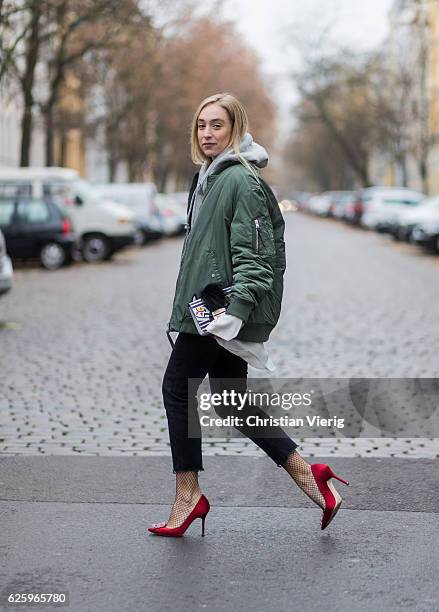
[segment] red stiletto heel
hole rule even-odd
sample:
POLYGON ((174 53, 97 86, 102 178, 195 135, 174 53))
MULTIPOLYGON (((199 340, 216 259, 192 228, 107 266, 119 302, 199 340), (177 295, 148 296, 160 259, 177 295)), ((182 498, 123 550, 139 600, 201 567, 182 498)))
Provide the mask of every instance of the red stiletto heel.
POLYGON ((204 538, 205 532, 205 518, 210 509, 210 505, 208 499, 202 494, 194 508, 185 520, 179 527, 173 528, 167 528, 165 523, 157 523, 148 528, 148 531, 157 535, 172 537, 182 537, 187 529, 196 518, 202 518, 202 535, 204 538))
POLYGON ((323 530, 328 526, 335 516, 339 509, 342 503, 342 498, 336 490, 332 482, 332 478, 334 478, 346 485, 349 485, 349 482, 336 475, 328 465, 322 464, 311 464, 311 470, 317 486, 324 498, 325 506, 323 513, 321 530, 323 530))

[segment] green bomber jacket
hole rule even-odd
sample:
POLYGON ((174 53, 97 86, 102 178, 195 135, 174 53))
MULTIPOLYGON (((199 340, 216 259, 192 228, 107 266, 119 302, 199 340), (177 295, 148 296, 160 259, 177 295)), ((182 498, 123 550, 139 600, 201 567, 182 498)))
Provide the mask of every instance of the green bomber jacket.
MULTIPOLYGON (((277 201, 271 189, 255 168, 255 175, 240 162, 231 161, 222 166, 208 178, 205 196, 196 221, 192 229, 188 224, 183 246, 171 315, 167 330, 198 334, 187 304, 210 283, 218 283, 224 286, 233 286, 227 313, 240 318, 245 322, 236 338, 244 341, 265 342, 279 320, 283 291, 283 277, 286 266, 284 235, 285 223, 277 201)), ((189 204, 197 183, 198 172, 193 180, 189 195, 189 204)))

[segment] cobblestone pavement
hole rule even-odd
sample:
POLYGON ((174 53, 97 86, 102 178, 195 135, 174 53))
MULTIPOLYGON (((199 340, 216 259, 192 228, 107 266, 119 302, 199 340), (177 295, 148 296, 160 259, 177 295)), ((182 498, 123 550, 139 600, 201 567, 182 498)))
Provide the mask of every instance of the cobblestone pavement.
MULTIPOLYGON (((0 299, 0 411, 0 450, 1 454, 170 455, 166 420, 161 399, 161 379, 171 350, 164 331, 170 310, 182 239, 167 239, 140 250, 134 248, 118 254, 113 261, 95 265, 79 264, 52 273, 30 266, 16 269, 14 290, 0 299)), ((383 236, 297 213, 286 215, 287 269, 282 317, 268 344, 279 378, 308 377, 439 377, 439 341, 437 309, 439 298, 439 257, 425 254, 411 246, 395 244, 383 236)), ((297 439, 304 455, 439 457, 439 439, 393 439, 368 437, 356 438, 297 439)), ((260 450, 244 438, 205 440, 204 454, 263 455, 260 450)), ((250 368, 250 376, 259 375, 250 368)))

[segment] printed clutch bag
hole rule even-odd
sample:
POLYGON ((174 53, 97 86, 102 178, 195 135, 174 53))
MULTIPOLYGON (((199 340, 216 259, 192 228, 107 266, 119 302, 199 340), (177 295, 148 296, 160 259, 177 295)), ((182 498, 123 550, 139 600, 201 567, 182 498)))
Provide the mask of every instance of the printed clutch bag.
MULTIPOLYGON (((194 295, 191 302, 188 304, 190 312, 198 332, 201 335, 207 335, 206 327, 214 320, 214 316, 208 308, 203 300, 194 295)), ((227 302, 227 299, 232 290, 232 286, 222 289, 227 302)))

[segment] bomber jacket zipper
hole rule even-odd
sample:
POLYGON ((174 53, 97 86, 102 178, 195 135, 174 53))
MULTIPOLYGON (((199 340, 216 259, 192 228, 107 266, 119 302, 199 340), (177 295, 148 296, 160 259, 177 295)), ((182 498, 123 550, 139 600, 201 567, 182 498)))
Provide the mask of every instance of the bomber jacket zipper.
POLYGON ((259 250, 259 232, 260 226, 259 219, 255 219, 254 222, 255 222, 256 230, 256 251, 258 254, 259 250))

